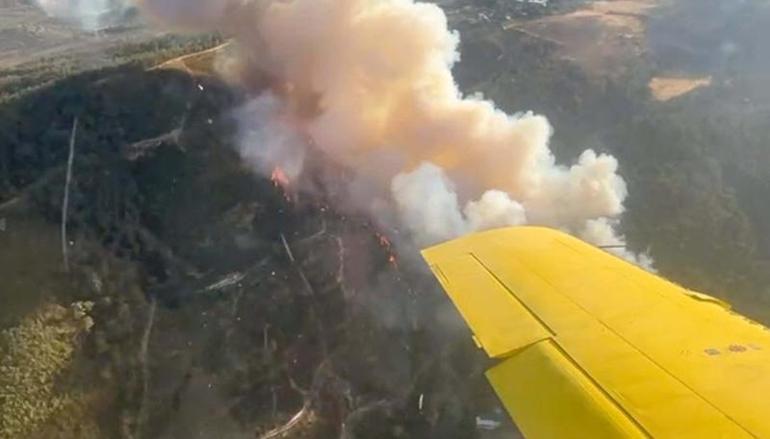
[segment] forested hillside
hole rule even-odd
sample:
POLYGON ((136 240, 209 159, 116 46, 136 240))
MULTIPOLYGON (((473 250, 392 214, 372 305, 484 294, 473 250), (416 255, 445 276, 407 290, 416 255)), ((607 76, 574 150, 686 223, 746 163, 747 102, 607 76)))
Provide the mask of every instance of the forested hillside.
MULTIPOLYGON (((323 186, 321 172, 333 172, 341 181, 351 177, 350 169, 310 167, 304 177, 317 192, 293 191, 279 174, 259 177, 246 167, 235 149, 233 109, 243 102, 242 91, 214 76, 179 67, 147 69, 172 57, 219 45, 220 35, 165 36, 118 45, 101 51, 98 66, 66 52, 0 70, 0 273, 4 303, 0 308, 0 387, 7 390, 0 411, 0 437, 189 437, 499 438, 515 434, 482 375, 488 365, 445 297, 410 250, 393 247, 400 233, 343 208, 334 187, 323 186), (67 241, 62 242, 63 192, 69 192, 67 241), (73 158, 71 185, 67 176, 71 139, 73 158), (478 418, 497 430, 479 430, 478 418), (68 271, 62 268, 62 253, 68 252, 68 271), (30 370, 29 357, 41 357, 30 370)), ((483 94, 509 113, 529 110, 546 115, 555 129, 551 147, 560 162, 568 166, 586 147, 616 155, 630 192, 620 227, 632 251, 650 254, 659 273, 688 287, 727 299, 740 311, 770 325, 770 54, 764 42, 770 34, 770 8, 762 1, 679 0, 626 2, 552 1, 546 6, 499 0, 448 0, 439 2, 462 37, 461 60, 453 69, 463 92, 483 94), (650 91, 653 78, 708 79, 664 101, 650 91), (592 48, 596 36, 607 53, 570 53, 576 46, 563 43, 576 32, 592 48), (633 13, 609 8, 620 3, 637 5, 633 13), (597 55, 612 58, 600 68, 591 68, 597 55)))

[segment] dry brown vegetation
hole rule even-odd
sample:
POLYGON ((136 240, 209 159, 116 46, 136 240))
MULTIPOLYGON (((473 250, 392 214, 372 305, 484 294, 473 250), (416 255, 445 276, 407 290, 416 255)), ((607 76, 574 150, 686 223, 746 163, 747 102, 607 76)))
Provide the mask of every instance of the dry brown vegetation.
POLYGON ((711 85, 712 81, 712 77, 653 77, 648 85, 655 100, 664 102, 687 94, 701 87, 707 87, 711 85))
POLYGON ((231 42, 226 42, 222 44, 205 50, 184 55, 166 61, 154 67, 157 69, 170 69, 183 71, 189 74, 193 75, 210 74, 216 70, 216 64, 217 56, 230 46, 231 42))
POLYGON ((562 14, 550 15, 535 20, 521 21, 513 21, 506 26, 508 30, 521 32, 545 40, 558 46, 560 55, 575 62, 588 72, 598 76, 613 76, 618 77, 625 73, 629 59, 636 59, 642 56, 646 50, 645 36, 647 16, 657 4, 657 0, 610 0, 592 2, 580 9, 562 14))

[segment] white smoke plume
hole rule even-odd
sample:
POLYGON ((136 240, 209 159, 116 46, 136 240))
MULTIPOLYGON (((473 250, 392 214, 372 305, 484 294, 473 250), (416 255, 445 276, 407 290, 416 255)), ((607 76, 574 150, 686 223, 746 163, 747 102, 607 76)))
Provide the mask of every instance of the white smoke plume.
POLYGON ((615 233, 612 221, 622 213, 626 190, 614 157, 586 150, 571 167, 557 164, 548 146, 552 130, 545 117, 528 113, 509 115, 497 109, 493 103, 478 96, 464 97, 453 79, 451 68, 458 59, 459 35, 448 28, 446 16, 438 6, 409 0, 143 0, 143 9, 160 22, 178 28, 218 30, 234 37, 238 52, 227 73, 243 86, 268 84, 271 91, 244 108, 241 117, 245 155, 264 172, 267 165, 286 165, 295 173, 301 171, 302 149, 311 144, 350 169, 368 169, 378 157, 389 157, 372 176, 382 188, 389 188, 403 226, 419 244, 433 243, 476 230, 527 223, 556 226, 601 244, 623 244, 623 239, 615 233), (266 133, 263 121, 281 120, 280 134, 266 133))
POLYGON ((286 109, 283 102, 272 93, 266 93, 250 101, 239 109, 236 113, 236 117, 240 131, 240 141, 238 145, 241 156, 260 173, 268 176, 278 165, 288 178, 294 180, 299 176, 303 169, 306 144, 293 125, 284 118, 286 109))
POLYGON ((432 163, 423 163, 413 172, 399 174, 393 179, 391 189, 404 224, 412 233, 418 244, 430 244, 471 232, 513 225, 520 225, 526 223, 526 214, 523 206, 510 198, 507 193, 497 190, 491 190, 484 193, 478 201, 469 201, 462 211, 453 185, 442 169, 432 163))
POLYGON ((98 30, 118 24, 124 13, 132 7, 130 0, 36 0, 36 3, 50 16, 75 22, 84 29, 92 31, 98 30))

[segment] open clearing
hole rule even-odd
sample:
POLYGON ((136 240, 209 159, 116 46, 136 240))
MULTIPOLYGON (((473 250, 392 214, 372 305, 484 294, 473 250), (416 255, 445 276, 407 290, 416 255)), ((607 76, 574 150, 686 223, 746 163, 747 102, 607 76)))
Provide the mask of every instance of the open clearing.
POLYGON ((712 81, 712 77, 653 77, 649 84, 649 87, 653 97, 657 100, 663 102, 682 96, 702 87, 707 87, 711 85, 712 81))
POLYGON ((38 7, 0 1, 0 69, 7 69, 44 59, 66 56, 77 58, 90 65, 97 66, 110 63, 109 50, 124 44, 147 41, 164 34, 154 30, 138 26, 113 29, 97 32, 86 32, 69 23, 48 17, 38 7))
POLYGON ((513 20, 504 27, 508 30, 522 32, 555 43, 563 57, 573 60, 588 72, 597 76, 616 76, 627 68, 629 59, 642 57, 646 51, 646 22, 650 13, 658 4, 657 0, 610 0, 593 2, 582 9, 564 14, 548 16, 537 20, 523 21, 513 20))
POLYGON ((232 44, 229 41, 212 48, 178 57, 164 62, 155 67, 155 69, 172 69, 184 71, 192 75, 197 75, 210 74, 216 70, 216 63, 217 57, 227 49, 232 44))

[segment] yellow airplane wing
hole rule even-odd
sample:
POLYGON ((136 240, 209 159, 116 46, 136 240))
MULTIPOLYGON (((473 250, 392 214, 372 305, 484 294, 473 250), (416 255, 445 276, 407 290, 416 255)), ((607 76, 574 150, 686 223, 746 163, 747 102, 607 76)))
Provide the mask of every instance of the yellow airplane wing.
POLYGON ((493 387, 521 431, 527 438, 609 438, 644 437, 667 438, 770 438, 770 332, 762 326, 730 311, 729 305, 705 295, 689 291, 566 234, 546 228, 518 227, 480 233, 426 249, 422 254, 471 329, 478 345, 491 357, 501 361, 486 374, 493 387))

